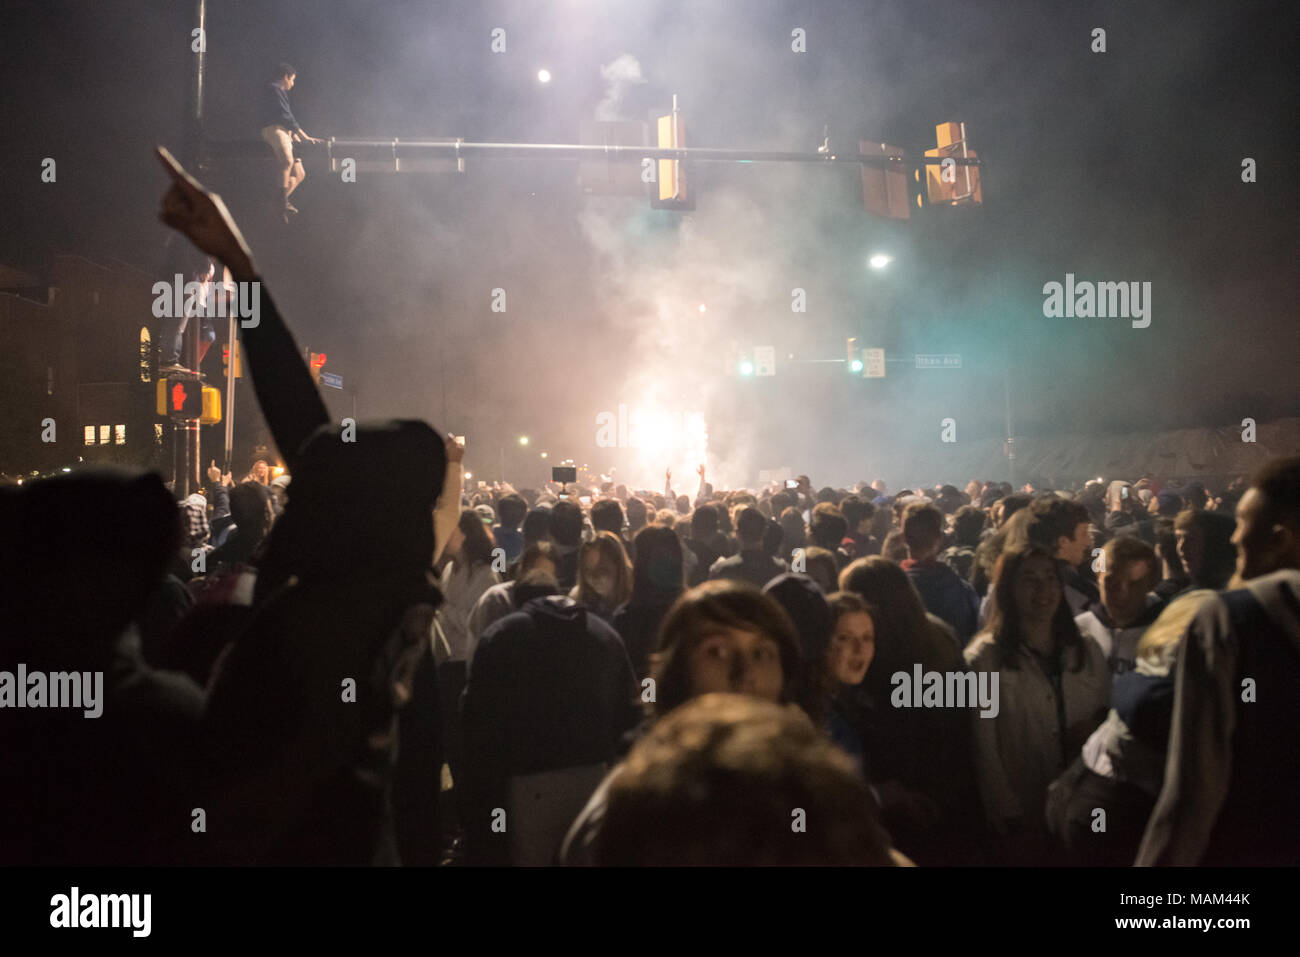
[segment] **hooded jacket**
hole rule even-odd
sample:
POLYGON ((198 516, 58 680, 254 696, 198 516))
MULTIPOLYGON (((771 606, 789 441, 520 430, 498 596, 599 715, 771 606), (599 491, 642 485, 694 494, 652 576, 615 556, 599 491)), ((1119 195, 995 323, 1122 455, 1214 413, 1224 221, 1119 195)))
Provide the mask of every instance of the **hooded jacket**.
POLYGON ((1300 570, 1286 569, 1250 580, 1243 588, 1226 591, 1201 603, 1185 634, 1175 670, 1173 711, 1164 783, 1137 856, 1137 865, 1278 866, 1300 864, 1300 842, 1295 821, 1295 796, 1300 787, 1300 752, 1292 745, 1300 726, 1300 708, 1294 690, 1300 683, 1300 570))
MULTIPOLYGON (((396 862, 391 799, 394 766, 404 754, 434 754, 432 720, 411 721, 410 709, 437 714, 428 681, 417 681, 434 609, 442 600, 429 571, 435 550, 433 512, 448 469, 442 438, 423 421, 396 421, 371 425, 332 426, 293 337, 264 285, 260 287, 261 322, 239 329, 258 402, 294 480, 288 501, 267 542, 257 578, 253 616, 214 676, 207 724, 208 798, 227 818, 226 843, 211 842, 219 860, 244 863, 359 864, 396 862), (400 751, 397 730, 405 724, 419 732, 418 744, 400 751)), ((406 800, 424 806, 426 818, 436 813, 437 787, 406 800)))
POLYGON ((463 700, 466 801, 470 843, 478 855, 491 840, 490 809, 504 806, 510 777, 614 762, 620 737, 639 720, 637 685, 624 645, 614 629, 567 596, 555 595, 530 600, 519 610, 493 623, 481 637, 469 666, 463 700))
POLYGON ((959 650, 965 646, 976 632, 978 625, 980 602, 972 586, 962 579, 947 565, 935 559, 919 562, 909 558, 899 563, 919 593, 927 610, 947 622, 955 632, 959 650))
POLYGON ((257 602, 250 624, 235 642, 214 679, 208 714, 213 801, 237 822, 219 856, 228 862, 288 864, 367 864, 396 862, 391 805, 393 770, 398 754, 398 713, 409 700, 414 674, 427 647, 432 615, 441 600, 428 566, 434 549, 432 513, 446 457, 439 436, 423 422, 398 421, 357 427, 354 442, 343 441, 338 427, 321 427, 302 449, 289 502, 271 536, 268 558, 288 581, 257 602), (377 492, 383 507, 360 512, 354 505, 357 488, 377 492))

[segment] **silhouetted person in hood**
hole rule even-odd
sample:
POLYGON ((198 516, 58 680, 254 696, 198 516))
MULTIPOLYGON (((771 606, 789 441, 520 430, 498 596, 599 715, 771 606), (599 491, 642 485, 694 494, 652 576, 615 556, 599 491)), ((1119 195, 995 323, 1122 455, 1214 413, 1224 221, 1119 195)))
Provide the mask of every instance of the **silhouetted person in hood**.
POLYGON ((164 150, 159 153, 173 180, 161 217, 227 266, 236 282, 256 284, 257 320, 239 326, 257 398, 294 481, 286 506, 271 535, 257 581, 252 619, 216 671, 210 696, 208 734, 211 777, 203 800, 221 838, 209 844, 215 860, 234 863, 341 864, 398 863, 398 837, 393 824, 393 780, 415 790, 397 800, 411 814, 401 840, 426 860, 436 839, 416 822, 436 820, 438 751, 436 685, 429 680, 428 630, 441 597, 433 583, 434 511, 446 470, 445 442, 426 423, 414 421, 332 427, 291 334, 261 284, 248 249, 220 199, 204 191, 164 150), (361 489, 378 508, 358 507, 361 489), (399 726, 407 738, 398 749, 399 726))

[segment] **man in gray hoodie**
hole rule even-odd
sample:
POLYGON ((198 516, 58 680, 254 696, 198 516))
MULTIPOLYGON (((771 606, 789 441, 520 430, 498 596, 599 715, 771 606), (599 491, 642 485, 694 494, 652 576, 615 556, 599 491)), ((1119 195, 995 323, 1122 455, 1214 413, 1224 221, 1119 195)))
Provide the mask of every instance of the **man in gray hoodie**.
POLYGON ((1295 865, 1300 863, 1300 833, 1293 808, 1300 789, 1300 752, 1291 744, 1300 730, 1300 702, 1294 691, 1300 684, 1300 456, 1272 461, 1257 475, 1238 505, 1234 541, 1239 551, 1236 581, 1240 585, 1205 601, 1187 629, 1176 665, 1175 697, 1164 783, 1138 852, 1137 865, 1295 865))

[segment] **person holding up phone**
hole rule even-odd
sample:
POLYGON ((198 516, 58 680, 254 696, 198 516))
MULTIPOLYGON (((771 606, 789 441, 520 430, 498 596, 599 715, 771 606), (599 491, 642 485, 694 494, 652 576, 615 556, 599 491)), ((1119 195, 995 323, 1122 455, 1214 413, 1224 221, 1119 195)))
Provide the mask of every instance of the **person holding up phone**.
POLYGON ((465 437, 448 433, 445 443, 446 467, 442 490, 434 513, 435 547, 433 560, 436 565, 456 529, 460 514, 460 505, 463 487, 463 462, 465 451, 465 437))
POLYGON ((1107 513, 1104 522, 1105 531, 1113 535, 1117 530, 1136 524, 1138 519, 1134 512, 1133 504, 1136 500, 1129 482, 1116 480, 1110 483, 1106 496, 1107 513))

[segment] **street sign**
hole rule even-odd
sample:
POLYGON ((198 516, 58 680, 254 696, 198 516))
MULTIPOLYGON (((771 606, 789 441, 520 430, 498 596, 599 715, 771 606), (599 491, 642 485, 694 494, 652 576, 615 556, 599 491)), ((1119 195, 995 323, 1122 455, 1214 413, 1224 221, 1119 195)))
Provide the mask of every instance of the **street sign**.
POLYGON ((869 348, 864 350, 866 361, 865 377, 885 377, 886 373, 885 358, 885 350, 881 348, 869 348))
POLYGON ((961 356, 957 354, 915 354, 915 368, 920 369, 941 368, 945 369, 962 368, 961 356))
POLYGON ((326 373, 322 371, 320 374, 320 381, 323 386, 341 390, 343 387, 343 380, 341 375, 330 373, 326 373))

